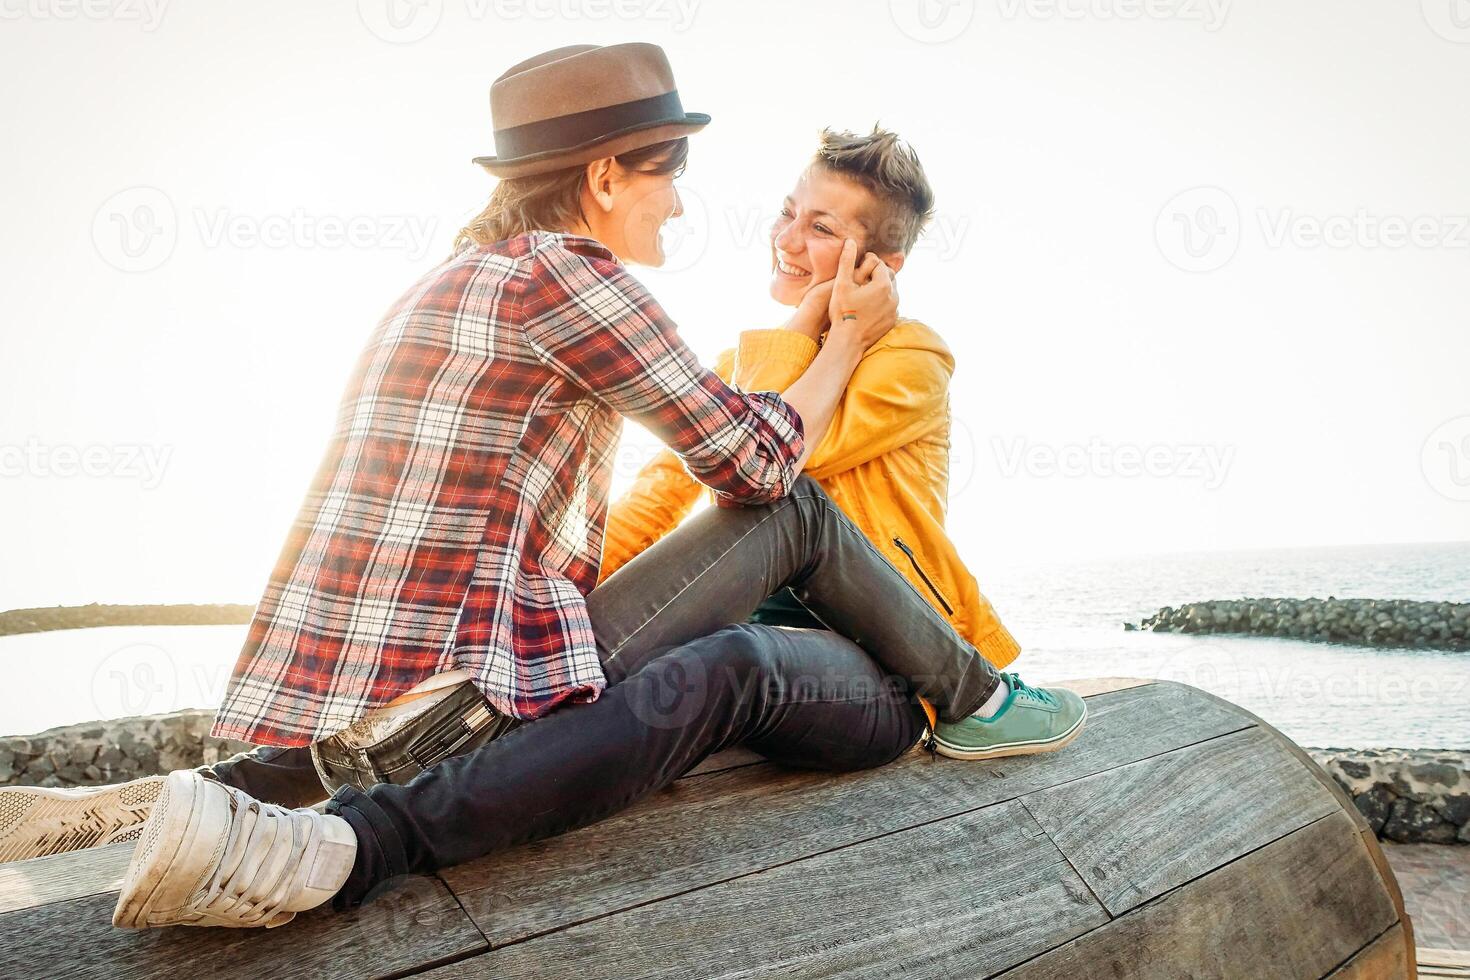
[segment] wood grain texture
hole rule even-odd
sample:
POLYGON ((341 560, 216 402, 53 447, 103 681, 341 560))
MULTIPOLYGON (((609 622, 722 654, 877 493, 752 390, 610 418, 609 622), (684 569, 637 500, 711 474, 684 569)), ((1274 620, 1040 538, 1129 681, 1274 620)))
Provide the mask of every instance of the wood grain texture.
MULTIPOLYGON (((1066 980, 1102 976, 1132 980, 1176 980, 1180 978, 1317 978, 1329 973, 1395 924, 1396 913, 1372 865, 1364 855, 1352 821, 1339 810, 1279 840, 1004 974, 1004 980, 1066 980)), ((1407 975, 1389 973, 1374 980, 1396 980, 1407 975)))
POLYGON ((1063 680, 1047 686, 1061 687, 1072 691, 1085 698, 1155 683, 1154 679, 1125 677, 1106 677, 1102 678, 1084 678, 1063 680))
POLYGON ((1279 736, 1253 728, 1028 795, 1022 800, 1113 915, 1117 915, 1340 808, 1279 742, 1279 736))
POLYGON ((110 891, 117 893, 134 849, 134 843, 122 843, 25 861, 0 864, 0 914, 41 905, 78 898, 110 891))
POLYGON ((1350 960, 1329 975, 1330 980, 1383 980, 1410 976, 1411 966, 1411 952, 1401 923, 1395 925, 1353 956, 1350 960))
POLYGON ((595 825, 443 871, 445 880, 492 944, 497 945, 827 850, 958 814, 1241 728, 1245 723, 1233 712, 1201 701, 1186 688, 1146 686, 1091 698, 1088 728, 1061 753, 982 762, 965 762, 913 752, 885 768, 842 774, 761 766, 684 780, 595 825))
POLYGON ((1416 951, 1419 976, 1426 978, 1445 978, 1470 978, 1470 952, 1435 948, 1421 948, 1416 951))
POLYGON ((444 980, 477 977, 523 980, 636 976, 650 980, 676 980, 784 975, 811 978, 969 977, 989 975, 1108 920, 1104 912, 1057 850, 1017 803, 1010 802, 771 869, 498 949, 426 975, 444 980))
POLYGON ((113 928, 110 920, 117 894, 109 892, 0 915, 0 977, 10 980, 38 978, 139 978, 208 976, 212 980, 277 977, 382 977, 418 971, 426 966, 488 947, 440 880, 430 877, 401 878, 376 901, 351 913, 337 913, 328 908, 316 909, 277 929, 174 928, 136 931, 113 928))

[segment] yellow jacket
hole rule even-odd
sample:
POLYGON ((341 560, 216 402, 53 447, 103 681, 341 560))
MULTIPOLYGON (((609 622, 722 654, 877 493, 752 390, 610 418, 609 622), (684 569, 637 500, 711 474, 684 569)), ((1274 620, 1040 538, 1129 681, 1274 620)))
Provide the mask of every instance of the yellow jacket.
MULTIPOLYGON (((948 388, 955 359, 938 333, 918 321, 901 318, 893 330, 865 353, 852 376, 828 430, 804 469, 915 587, 997 668, 1005 668, 1021 650, 980 590, 944 530, 949 464, 950 414, 948 388)), ((632 489, 609 508, 600 576, 604 579, 677 526, 694 507, 703 489, 666 448, 640 472, 632 489)), ((767 329, 742 332, 737 349, 721 354, 714 369, 721 378, 744 391, 783 391, 804 373, 818 354, 818 344, 799 332, 767 329)))

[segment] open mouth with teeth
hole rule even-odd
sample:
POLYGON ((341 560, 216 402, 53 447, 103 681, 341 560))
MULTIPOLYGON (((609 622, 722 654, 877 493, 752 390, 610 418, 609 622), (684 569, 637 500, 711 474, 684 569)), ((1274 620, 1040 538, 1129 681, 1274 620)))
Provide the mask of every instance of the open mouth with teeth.
POLYGON ((811 276, 811 272, 783 261, 778 256, 776 263, 778 271, 787 276, 795 278, 806 278, 811 276))

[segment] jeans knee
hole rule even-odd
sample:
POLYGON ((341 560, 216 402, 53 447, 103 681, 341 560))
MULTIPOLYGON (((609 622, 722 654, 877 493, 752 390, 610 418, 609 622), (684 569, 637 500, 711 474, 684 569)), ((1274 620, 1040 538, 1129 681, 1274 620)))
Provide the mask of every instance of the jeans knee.
POLYGON ((752 681, 762 679, 773 669, 774 663, 769 645, 761 638, 761 630, 769 627, 758 627, 745 624, 731 624, 701 639, 698 643, 698 656, 705 675, 713 683, 730 685, 739 689, 747 689, 752 681))

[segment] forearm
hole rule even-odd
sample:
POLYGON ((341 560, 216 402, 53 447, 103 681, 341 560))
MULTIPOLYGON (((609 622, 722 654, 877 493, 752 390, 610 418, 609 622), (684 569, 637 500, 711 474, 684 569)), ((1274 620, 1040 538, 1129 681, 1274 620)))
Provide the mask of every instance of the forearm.
POLYGON ((846 387, 864 352, 862 348, 845 336, 833 332, 808 369, 786 389, 782 398, 802 417, 804 436, 804 451, 797 463, 797 472, 802 469, 827 432, 846 387))

